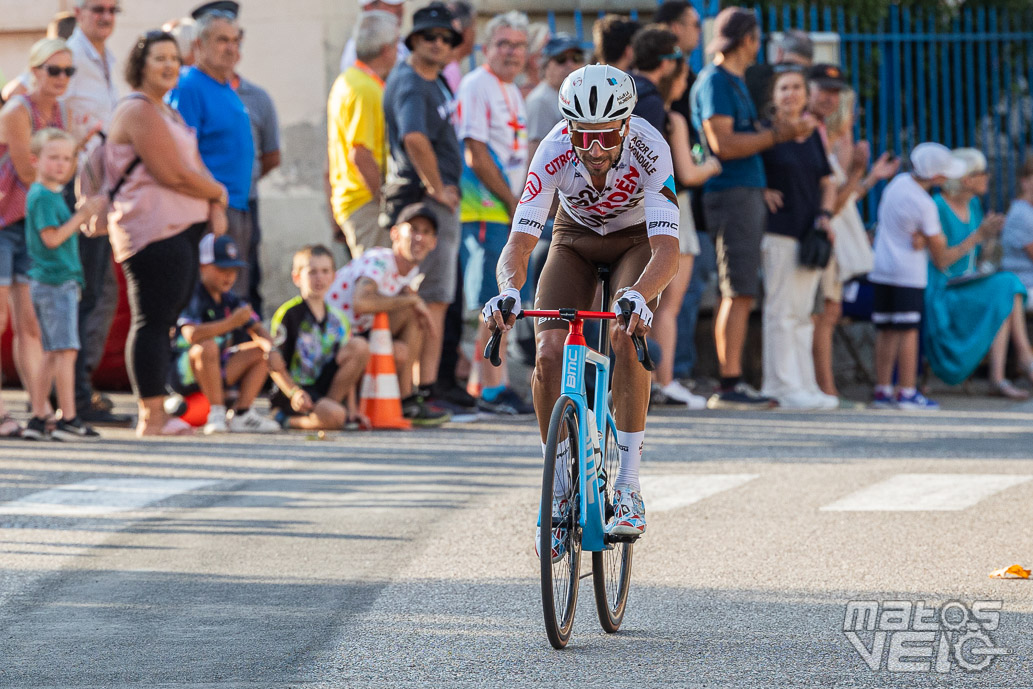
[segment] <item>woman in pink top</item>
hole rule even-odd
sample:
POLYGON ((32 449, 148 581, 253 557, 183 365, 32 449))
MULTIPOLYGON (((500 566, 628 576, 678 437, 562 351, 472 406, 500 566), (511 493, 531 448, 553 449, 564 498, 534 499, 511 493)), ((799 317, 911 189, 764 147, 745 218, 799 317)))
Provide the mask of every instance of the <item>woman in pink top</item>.
MULTIPOLYGON (((40 375, 43 362, 41 334, 30 298, 28 273, 31 263, 26 245, 24 224, 28 188, 36 179, 36 171, 31 156, 30 141, 34 132, 47 127, 68 129, 68 117, 57 100, 67 91, 70 78, 75 71, 71 51, 62 39, 42 39, 32 46, 28 62, 35 82, 27 93, 13 96, 0 112, 0 336, 7 329, 9 297, 14 306, 10 319, 16 335, 16 361, 25 389, 34 389, 32 382, 40 375)), ((0 438, 20 435, 20 427, 11 418, 0 401, 0 438)), ((49 416, 52 411, 45 399, 33 400, 33 414, 42 418, 49 416)))
POLYGON ((107 179, 113 182, 121 178, 134 159, 140 158, 112 202, 107 221, 114 253, 125 275, 132 319, 126 347, 127 370, 140 407, 137 435, 162 435, 167 420, 163 408, 169 364, 169 333, 194 290, 199 270, 198 242, 209 227, 217 236, 226 232, 227 189, 215 180, 201 162, 194 133, 162 99, 177 83, 181 61, 175 37, 157 30, 140 37, 133 47, 126 65, 126 82, 135 90, 119 104, 112 118, 105 158, 107 179))

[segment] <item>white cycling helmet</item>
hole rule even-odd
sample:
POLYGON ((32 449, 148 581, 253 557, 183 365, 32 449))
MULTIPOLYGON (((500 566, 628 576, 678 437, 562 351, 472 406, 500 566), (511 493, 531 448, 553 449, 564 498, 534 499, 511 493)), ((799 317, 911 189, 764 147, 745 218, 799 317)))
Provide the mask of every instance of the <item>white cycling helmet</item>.
POLYGON ((631 116, 637 101, 637 93, 634 81, 630 75, 612 66, 595 64, 583 67, 568 75, 559 89, 559 107, 564 119, 573 122, 591 124, 605 123, 621 120, 631 116))

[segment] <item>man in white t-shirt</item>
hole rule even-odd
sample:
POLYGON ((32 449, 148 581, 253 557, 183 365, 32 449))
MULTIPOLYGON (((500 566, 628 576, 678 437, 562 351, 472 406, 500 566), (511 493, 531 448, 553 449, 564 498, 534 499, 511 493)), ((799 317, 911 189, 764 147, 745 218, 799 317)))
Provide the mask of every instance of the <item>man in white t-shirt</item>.
POLYGON ((916 390, 919 328, 924 307, 924 295, 928 274, 926 250, 930 238, 942 234, 938 210, 929 192, 947 180, 960 178, 967 172, 964 163, 953 157, 949 148, 937 143, 921 143, 910 154, 912 172, 898 174, 884 190, 879 204, 874 267, 868 276, 874 287, 873 322, 877 330, 876 345, 876 384, 872 407, 908 410, 937 410, 939 406, 916 390), (895 366, 898 372, 899 389, 894 396, 892 377, 895 366))
POLYGON ((424 204, 412 204, 401 211, 396 223, 390 230, 391 248, 375 247, 366 250, 361 256, 338 270, 326 298, 328 303, 342 310, 351 320, 355 334, 368 336, 376 313, 386 312, 389 316, 403 415, 417 425, 437 425, 448 420, 451 415, 426 403, 413 392, 413 363, 419 361, 427 331, 430 327, 430 314, 425 303, 416 292, 416 283, 420 277, 419 264, 437 245, 437 221, 433 210, 424 204))
MULTIPOLYGON (((523 189, 527 164, 527 113, 521 92, 513 81, 525 68, 528 42, 528 18, 523 13, 513 11, 494 17, 486 26, 485 63, 462 78, 457 99, 458 135, 464 147, 464 165, 460 183, 461 193, 460 218, 463 227, 460 253, 466 309, 477 309, 498 292, 494 270, 509 236, 511 220, 523 189)), ((506 384, 506 365, 496 368, 479 358, 474 364, 478 369, 481 392, 476 405, 480 411, 499 414, 531 414, 534 409, 506 384)), ((491 334, 486 325, 481 325, 476 348, 479 352, 491 334)), ((524 297, 530 299, 530 291, 526 289, 524 297)))
MULTIPOLYGON (((78 138, 94 128, 107 127, 119 99, 116 81, 116 58, 105 44, 114 30, 120 7, 116 0, 85 0, 75 3, 77 26, 68 41, 76 72, 71 78, 63 100, 74 117, 71 129, 78 138)), ((118 286, 111 265, 111 247, 107 236, 88 237, 84 235, 79 238, 79 250, 85 281, 79 306, 79 333, 82 346, 76 361, 76 408, 80 410, 83 420, 94 423, 124 423, 127 419, 122 415, 112 415, 109 400, 93 390, 90 376, 101 360, 118 302, 118 286)), ((100 140, 95 136, 87 145, 94 146, 100 140)))

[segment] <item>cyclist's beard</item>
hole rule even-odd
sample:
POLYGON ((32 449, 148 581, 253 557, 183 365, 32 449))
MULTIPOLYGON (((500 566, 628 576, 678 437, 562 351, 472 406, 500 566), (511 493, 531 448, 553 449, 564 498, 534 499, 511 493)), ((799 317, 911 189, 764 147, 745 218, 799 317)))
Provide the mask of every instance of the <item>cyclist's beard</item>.
MULTIPOLYGON (((596 164, 602 164, 603 160, 601 159, 597 162, 593 159, 591 167, 586 160, 579 155, 579 158, 588 172, 594 175, 606 175, 610 170, 615 168, 619 164, 623 151, 623 142, 617 151, 617 155, 610 161, 609 165, 597 173, 593 167, 596 164)), ((606 158, 609 158, 610 151, 606 151, 606 158)))

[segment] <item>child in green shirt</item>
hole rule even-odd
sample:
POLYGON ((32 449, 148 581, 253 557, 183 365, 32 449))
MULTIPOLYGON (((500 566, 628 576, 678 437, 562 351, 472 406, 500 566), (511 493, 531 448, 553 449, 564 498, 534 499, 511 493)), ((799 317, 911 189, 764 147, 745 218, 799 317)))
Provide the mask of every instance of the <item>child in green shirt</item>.
POLYGON ((78 231, 82 224, 105 208, 105 198, 101 196, 87 198, 76 213, 70 211, 62 195, 63 186, 69 182, 74 170, 77 141, 68 133, 59 129, 47 128, 35 133, 31 143, 33 161, 37 169, 37 179, 27 194, 25 227, 27 251, 33 263, 29 271, 31 300, 40 326, 45 357, 43 369, 37 381, 27 381, 33 414, 22 436, 30 439, 89 440, 98 438, 99 434, 78 418, 75 406, 74 383, 74 368, 80 345, 78 335, 78 303, 83 282, 83 272, 78 250, 78 231), (61 417, 51 431, 47 429, 46 398, 55 384, 61 417))

